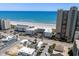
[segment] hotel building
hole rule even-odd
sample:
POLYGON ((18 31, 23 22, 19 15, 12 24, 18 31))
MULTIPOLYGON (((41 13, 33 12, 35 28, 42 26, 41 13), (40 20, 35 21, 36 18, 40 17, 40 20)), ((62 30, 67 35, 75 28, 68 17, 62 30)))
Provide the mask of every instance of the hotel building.
POLYGON ((79 12, 77 7, 74 6, 69 9, 71 10, 61 10, 63 9, 58 10, 57 14, 57 18, 56 29, 56 35, 57 39, 61 40, 65 40, 61 38, 65 38, 67 41, 68 42, 72 42, 74 39, 75 31, 79 31, 79 12))
POLYGON ((0 30, 3 30, 11 28, 10 22, 8 20, 0 19, 0 30))

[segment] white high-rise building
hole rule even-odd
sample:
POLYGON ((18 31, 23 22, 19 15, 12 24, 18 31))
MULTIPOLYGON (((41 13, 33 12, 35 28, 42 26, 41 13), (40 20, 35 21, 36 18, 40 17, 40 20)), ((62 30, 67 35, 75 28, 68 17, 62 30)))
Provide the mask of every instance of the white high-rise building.
POLYGON ((10 29, 11 27, 10 21, 9 21, 5 19, 0 19, 0 30, 10 29))

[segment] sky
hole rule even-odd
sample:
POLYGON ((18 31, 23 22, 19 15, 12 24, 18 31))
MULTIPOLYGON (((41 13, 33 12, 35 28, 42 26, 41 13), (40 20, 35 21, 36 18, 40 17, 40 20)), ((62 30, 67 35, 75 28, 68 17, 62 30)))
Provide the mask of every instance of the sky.
POLYGON ((57 11, 59 9, 65 9, 63 10, 67 9, 67 10, 72 6, 77 6, 79 9, 79 3, 0 3, 0 11, 57 11))

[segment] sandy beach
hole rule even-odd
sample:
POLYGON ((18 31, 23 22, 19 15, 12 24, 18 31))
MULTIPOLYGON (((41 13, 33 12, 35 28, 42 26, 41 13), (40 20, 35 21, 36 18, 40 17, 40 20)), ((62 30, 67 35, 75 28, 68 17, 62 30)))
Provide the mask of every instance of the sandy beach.
POLYGON ((11 24, 15 25, 19 24, 24 25, 34 26, 40 28, 47 28, 52 29, 56 29, 56 24, 50 24, 40 23, 36 23, 28 22, 24 22, 14 21, 10 21, 11 24))

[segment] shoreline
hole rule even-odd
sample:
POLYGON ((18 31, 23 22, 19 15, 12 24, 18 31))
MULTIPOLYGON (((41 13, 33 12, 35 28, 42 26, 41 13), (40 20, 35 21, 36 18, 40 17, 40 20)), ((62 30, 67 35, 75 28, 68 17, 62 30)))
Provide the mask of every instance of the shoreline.
POLYGON ((40 28, 47 28, 52 29, 56 29, 56 24, 49 24, 43 23, 39 23, 27 22, 15 21, 11 21, 9 22, 13 25, 21 24, 19 25, 25 25, 34 26, 40 28))

